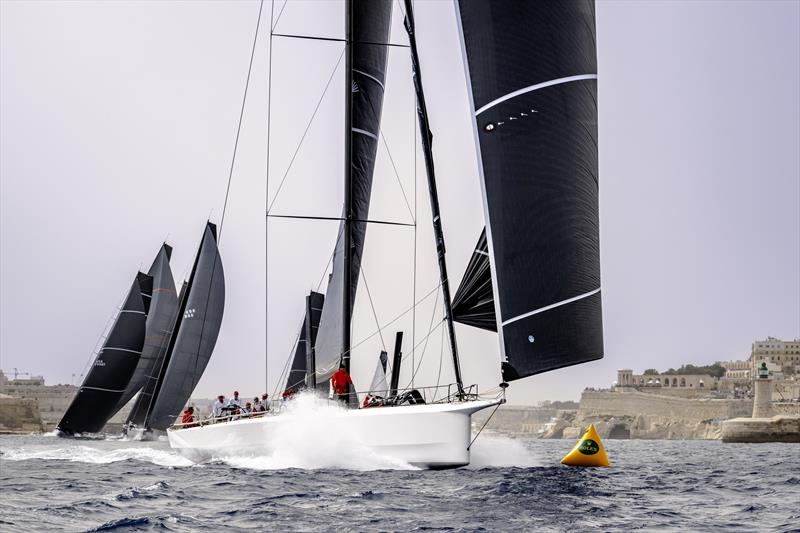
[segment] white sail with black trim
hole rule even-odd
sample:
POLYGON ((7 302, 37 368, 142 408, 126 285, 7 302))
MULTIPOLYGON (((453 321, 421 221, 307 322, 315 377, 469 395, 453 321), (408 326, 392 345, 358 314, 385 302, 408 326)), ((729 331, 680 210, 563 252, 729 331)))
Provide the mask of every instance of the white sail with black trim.
MULTIPOLYGON (((597 113, 597 73, 594 2, 590 0, 489 2, 458 0, 457 11, 471 99, 485 212, 488 260, 496 322, 503 358, 503 378, 507 381, 603 357, 599 254, 597 113)), ((487 300, 485 261, 477 283, 473 271, 465 281, 475 286, 460 292, 459 303, 472 302, 471 307, 487 300)))

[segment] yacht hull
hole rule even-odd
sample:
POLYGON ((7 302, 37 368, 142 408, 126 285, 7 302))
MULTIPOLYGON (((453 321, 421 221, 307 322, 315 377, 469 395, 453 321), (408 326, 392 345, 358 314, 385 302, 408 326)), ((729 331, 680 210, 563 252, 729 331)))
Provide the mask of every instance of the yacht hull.
MULTIPOLYGON (((325 413, 325 424, 380 456, 407 463, 417 467, 431 469, 454 468, 468 465, 470 461, 471 415, 476 412, 500 404, 502 399, 449 403, 346 410, 342 409, 332 413, 325 413)), ((223 450, 256 449, 268 455, 275 451, 281 432, 306 421, 297 419, 296 415, 289 412, 255 418, 244 419, 192 428, 170 429, 167 433, 171 447, 194 461, 206 460, 223 450)))

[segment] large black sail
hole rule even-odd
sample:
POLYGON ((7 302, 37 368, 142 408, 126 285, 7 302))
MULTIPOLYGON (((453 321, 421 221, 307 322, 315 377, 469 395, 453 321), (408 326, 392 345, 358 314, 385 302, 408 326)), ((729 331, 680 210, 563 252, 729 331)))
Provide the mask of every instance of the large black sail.
POLYGON ((77 393, 57 426, 59 430, 67 434, 99 432, 115 412, 115 407, 135 371, 144 343, 147 306, 144 301, 149 298, 152 287, 152 278, 140 272, 131 287, 124 303, 101 349, 97 355, 92 366, 77 393))
POLYGON ((151 368, 127 418, 125 424, 143 428, 149 410, 151 406, 169 362, 172 344, 171 339, 180 319, 178 315, 178 310, 185 297, 188 285, 188 281, 184 281, 177 299, 177 305, 173 317, 173 321, 169 324, 164 342, 166 347, 159 352, 151 368))
MULTIPOLYGON (((351 225, 352 255, 349 281, 351 285, 351 309, 355 298, 367 225, 374 167, 380 135, 380 125, 383 102, 392 7, 392 0, 352 0, 353 29, 352 40, 352 112, 351 151, 352 210, 355 222, 351 225)), ((327 382, 337 367, 342 353, 342 331, 345 324, 349 324, 351 317, 342 317, 343 289, 345 281, 344 268, 344 241, 341 227, 334 251, 333 268, 326 294, 315 351, 316 357, 316 382, 327 388, 327 382)))
POLYGON ((165 430, 175 421, 201 377, 212 354, 222 322, 225 294, 224 274, 216 237, 216 225, 208 223, 185 291, 180 302, 177 321, 171 337, 167 356, 144 425, 150 429, 165 430))
POLYGON ((474 124, 479 150, 479 165, 486 212, 486 230, 496 316, 504 359, 503 378, 510 380, 603 357, 599 255, 597 119, 597 78, 594 1, 590 0, 486 2, 459 0, 458 12, 475 119, 474 124))
POLYGON ((172 249, 169 245, 163 244, 148 271, 148 275, 152 277, 153 283, 152 298, 148 297, 149 303, 149 310, 147 316, 144 347, 136 369, 125 391, 116 406, 116 410, 120 409, 132 399, 135 394, 141 390, 154 370, 156 362, 167 349, 169 333, 174 322, 178 304, 174 281, 169 263, 172 249))
MULTIPOLYGON (((290 370, 288 375, 284 392, 296 392, 309 384, 307 378, 307 369, 314 369, 314 348, 320 321, 324 300, 323 294, 312 291, 306 298, 306 314, 302 324, 290 370)), ((314 382, 309 385, 314 387, 314 382)))

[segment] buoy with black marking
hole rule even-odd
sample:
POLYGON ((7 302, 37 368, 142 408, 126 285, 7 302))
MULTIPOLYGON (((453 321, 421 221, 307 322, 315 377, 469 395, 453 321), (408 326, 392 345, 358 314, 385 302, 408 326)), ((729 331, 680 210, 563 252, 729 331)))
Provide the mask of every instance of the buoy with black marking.
POLYGON ((569 466, 592 467, 610 467, 609 460, 599 436, 593 424, 591 424, 578 443, 561 461, 562 464, 569 466))

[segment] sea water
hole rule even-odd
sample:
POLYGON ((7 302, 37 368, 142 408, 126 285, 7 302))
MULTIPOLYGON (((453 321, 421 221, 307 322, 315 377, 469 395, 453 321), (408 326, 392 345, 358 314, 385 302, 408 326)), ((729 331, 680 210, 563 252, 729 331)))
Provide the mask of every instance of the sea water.
POLYGON ((340 452, 326 442, 287 442, 272 458, 243 450, 220 450, 212 461, 196 465, 171 450, 166 440, 143 442, 108 439, 63 439, 54 435, 0 436, 0 531, 480 531, 682 530, 687 531, 800 531, 800 446, 793 444, 726 444, 716 441, 645 441, 609 440, 604 443, 613 465, 607 469, 580 469, 561 466, 558 461, 575 443, 571 441, 510 438, 483 432, 474 445, 470 467, 446 471, 423 471, 376 456, 340 452))

